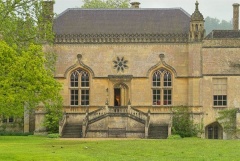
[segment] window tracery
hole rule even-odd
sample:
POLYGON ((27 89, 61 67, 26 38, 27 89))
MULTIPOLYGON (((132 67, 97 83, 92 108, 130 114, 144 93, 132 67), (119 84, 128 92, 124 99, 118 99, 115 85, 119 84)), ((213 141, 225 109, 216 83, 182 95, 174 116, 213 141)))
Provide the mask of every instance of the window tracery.
POLYGON ((172 76, 170 72, 164 69, 159 69, 153 73, 152 82, 152 95, 153 105, 171 105, 172 103, 172 76))
POLYGON ((73 71, 70 76, 70 105, 72 106, 85 105, 89 105, 89 89, 90 91, 89 84, 89 76, 88 72, 85 71, 81 69, 77 69, 73 71))

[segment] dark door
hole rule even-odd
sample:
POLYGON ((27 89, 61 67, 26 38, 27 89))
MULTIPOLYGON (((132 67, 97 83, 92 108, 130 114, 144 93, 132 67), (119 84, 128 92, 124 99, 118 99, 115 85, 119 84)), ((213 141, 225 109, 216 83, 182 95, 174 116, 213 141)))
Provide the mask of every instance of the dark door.
POLYGON ((114 91, 114 106, 121 106, 121 89, 119 88, 115 88, 114 91))

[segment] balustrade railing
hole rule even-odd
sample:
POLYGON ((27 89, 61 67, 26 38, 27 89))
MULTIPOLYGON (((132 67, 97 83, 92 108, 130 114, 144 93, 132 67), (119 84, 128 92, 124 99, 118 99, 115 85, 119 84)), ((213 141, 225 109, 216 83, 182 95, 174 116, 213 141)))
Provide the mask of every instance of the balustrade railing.
POLYGON ((92 120, 106 114, 129 114, 134 116, 138 118, 143 120, 147 120, 147 114, 146 114, 143 112, 133 108, 126 106, 110 106, 108 107, 102 107, 99 109, 95 111, 88 113, 87 118, 87 120, 92 120))
POLYGON ((59 132, 60 136, 62 136, 62 132, 65 125, 67 121, 67 118, 66 113, 64 113, 62 119, 59 123, 59 132))
POLYGON ((128 112, 128 107, 126 106, 109 106, 108 109, 109 109, 109 113, 111 113, 115 114, 113 113, 118 114, 118 113, 121 114, 127 114, 128 112))
POLYGON ((101 107, 101 108, 95 111, 88 113, 88 120, 92 120, 103 115, 107 114, 107 109, 105 107, 101 107))
POLYGON ((106 116, 109 116, 121 114, 125 114, 134 119, 135 119, 140 122, 145 123, 145 125, 148 129, 149 124, 150 116, 139 110, 132 108, 130 107, 132 106, 104 106, 106 107, 101 107, 100 109, 93 111, 89 113, 87 109, 86 112, 86 116, 83 122, 83 137, 85 137, 87 133, 89 124, 90 124, 98 120, 99 119, 101 119, 102 115, 104 118, 104 114, 106 116))
POLYGON ((141 111, 138 110, 133 108, 129 108, 128 111, 128 113, 143 120, 147 120, 147 115, 141 111))

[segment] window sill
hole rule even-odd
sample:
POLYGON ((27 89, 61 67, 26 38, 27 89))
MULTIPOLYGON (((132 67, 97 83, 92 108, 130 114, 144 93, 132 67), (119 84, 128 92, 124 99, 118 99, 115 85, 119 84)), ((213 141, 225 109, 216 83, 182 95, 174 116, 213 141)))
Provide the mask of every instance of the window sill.
POLYGON ((152 107, 172 107, 172 105, 152 105, 152 107))
POLYGON ((78 107, 88 107, 90 105, 70 105, 69 107, 77 108, 78 107))
POLYGON ((213 106, 213 108, 227 108, 227 106, 213 106))

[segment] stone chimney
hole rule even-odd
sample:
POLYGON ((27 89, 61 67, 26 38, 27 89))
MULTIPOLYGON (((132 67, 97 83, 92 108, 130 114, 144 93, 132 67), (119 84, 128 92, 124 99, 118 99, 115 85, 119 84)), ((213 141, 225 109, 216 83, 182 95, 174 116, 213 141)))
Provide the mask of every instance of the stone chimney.
POLYGON ((139 8, 141 3, 137 2, 131 2, 130 5, 131 3, 131 8, 139 8))
POLYGON ((233 30, 239 30, 239 4, 238 3, 234 3, 233 6, 233 30))
POLYGON ((52 41, 53 37, 52 39, 53 36, 51 35, 52 31, 53 22, 54 14, 53 8, 54 4, 54 0, 43 0, 41 5, 42 9, 42 16, 40 20, 39 21, 39 25, 41 32, 39 32, 40 36, 39 34, 40 41, 42 41, 42 43, 46 43, 52 41))
POLYGON ((52 0, 46 0, 42 2, 43 19, 45 21, 52 21, 53 19, 54 13, 53 9, 54 11, 53 7, 54 5, 54 1, 52 0))

